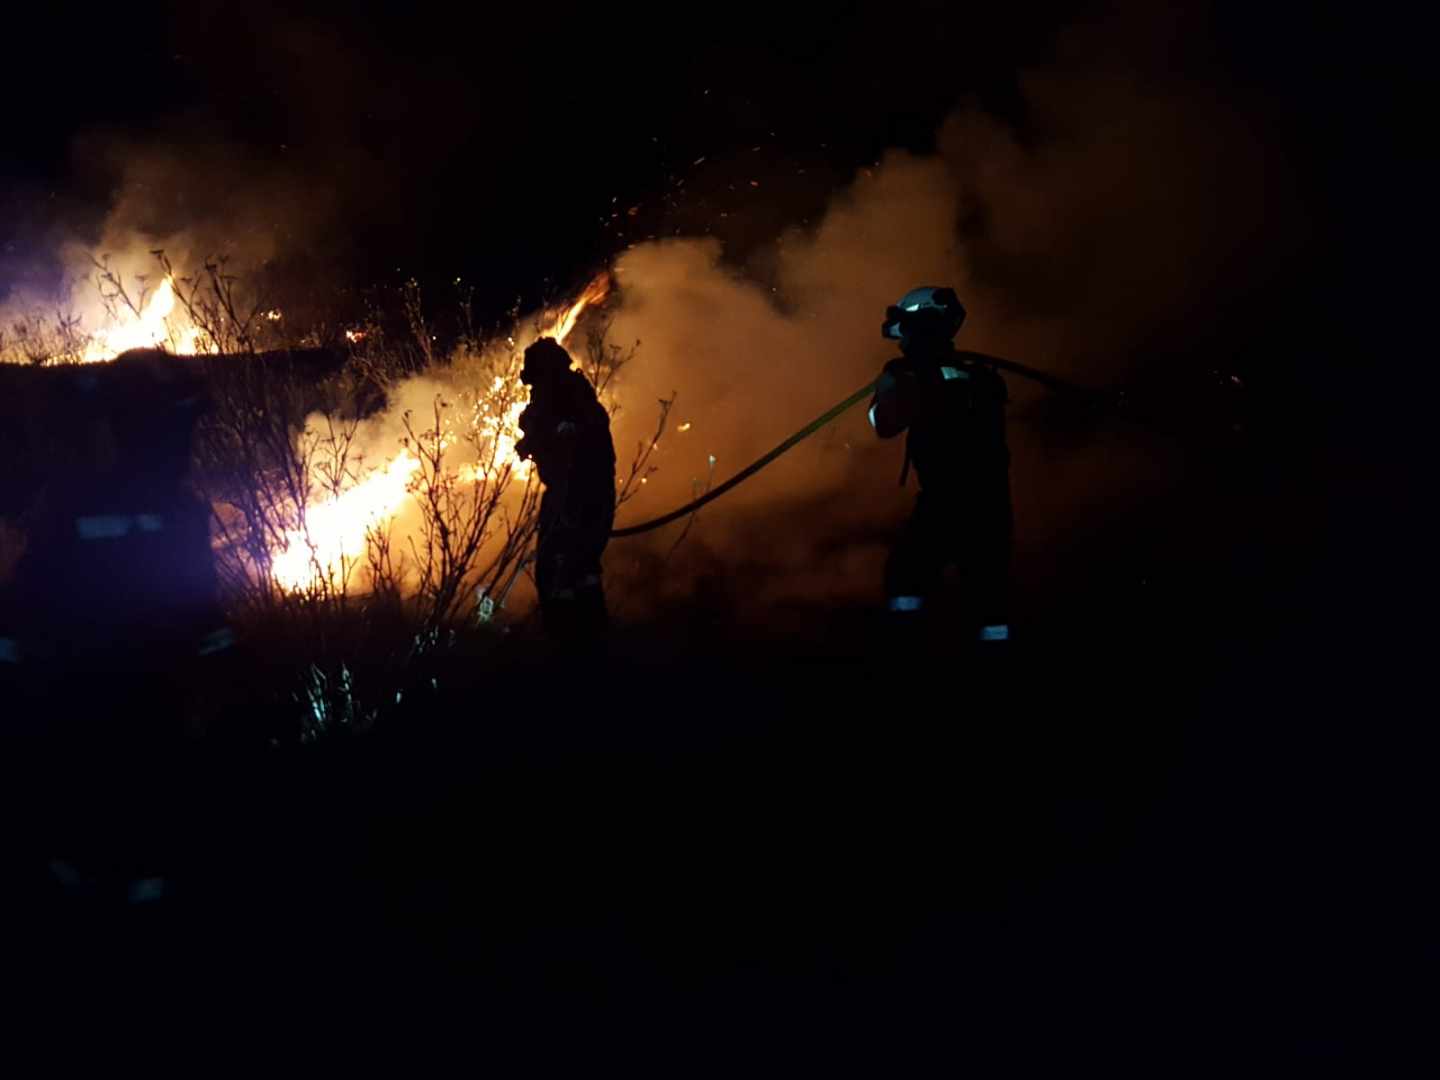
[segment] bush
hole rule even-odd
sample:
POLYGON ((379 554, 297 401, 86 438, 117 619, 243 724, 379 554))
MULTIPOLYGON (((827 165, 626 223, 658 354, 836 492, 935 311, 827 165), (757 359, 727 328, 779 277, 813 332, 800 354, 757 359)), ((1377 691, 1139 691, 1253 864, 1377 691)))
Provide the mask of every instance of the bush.
MULTIPOLYGON (((164 252, 156 252, 157 266, 174 297, 172 341, 193 341, 209 387, 210 408, 195 430, 192 484, 211 509, 214 556, 227 614, 266 677, 252 692, 296 718, 296 731, 311 739, 327 731, 363 729, 435 680, 435 663, 456 649, 483 650, 496 639, 501 617, 533 556, 540 492, 538 478, 512 454, 525 392, 518 379, 523 347, 555 322, 538 317, 527 327, 513 310, 510 325, 488 334, 476 328, 470 296, 461 294, 456 329, 443 336, 432 325, 416 283, 342 326, 329 307, 324 325, 299 326, 258 280, 232 273, 223 261, 207 261, 195 276, 180 275, 164 252), (367 519, 335 509, 368 497, 379 486, 404 510, 367 519), (350 520, 349 543, 335 544, 336 517, 350 520)), ((74 361, 94 350, 75 320, 34 318, 9 343, 27 363, 74 361)), ((579 364, 614 414, 613 381, 638 350, 611 344, 603 318, 585 322, 579 364)), ((148 296, 96 261, 93 283, 112 316, 140 315, 148 296)), ((616 496, 627 501, 646 476, 671 403, 662 401, 655 437, 639 447, 616 496)), ((18 546, 6 533, 4 550, 18 546)))

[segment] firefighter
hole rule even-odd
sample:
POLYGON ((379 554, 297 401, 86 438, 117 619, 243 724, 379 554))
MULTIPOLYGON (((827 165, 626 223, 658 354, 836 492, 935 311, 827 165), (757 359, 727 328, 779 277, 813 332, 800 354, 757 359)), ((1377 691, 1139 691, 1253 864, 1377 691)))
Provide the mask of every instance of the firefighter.
POLYGON ((902 626, 917 627, 935 598, 947 567, 958 566, 968 586, 969 632, 982 644, 1009 640, 1007 597, 1013 522, 1005 425, 1006 384, 987 356, 956 350, 952 341, 967 313, 951 288, 923 287, 912 290, 888 310, 881 335, 899 342, 902 356, 885 364, 868 414, 876 433, 887 440, 908 431, 902 486, 913 466, 921 488, 912 514, 892 548, 885 570, 888 609, 902 626))
POLYGON ((521 379, 531 390, 531 400, 518 421, 523 437, 515 448, 522 459, 533 460, 545 488, 539 509, 536 580, 546 634, 561 642, 593 641, 603 633, 608 621, 602 578, 601 558, 613 526, 615 510, 615 454, 608 415, 589 380, 573 368, 570 354, 554 339, 542 338, 525 350, 521 379))

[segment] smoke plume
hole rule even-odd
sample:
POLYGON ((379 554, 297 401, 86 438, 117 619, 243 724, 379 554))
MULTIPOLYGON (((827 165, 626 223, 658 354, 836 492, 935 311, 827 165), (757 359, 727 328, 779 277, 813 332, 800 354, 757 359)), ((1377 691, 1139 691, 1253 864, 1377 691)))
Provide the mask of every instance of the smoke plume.
MULTIPOLYGON (((1202 9, 1197 14, 1149 13, 1134 5, 1065 31, 1047 62, 1021 74, 1022 108, 998 117, 974 101, 963 103, 938 130, 933 154, 892 151, 830 195, 822 218, 787 229, 738 265, 717 239, 678 237, 633 245, 618 257, 610 341, 642 346, 617 388, 623 408, 614 425, 621 466, 654 429, 654 401, 679 395, 656 461, 661 469, 621 514, 621 524, 671 510, 709 480, 719 482, 876 375, 893 350, 878 334, 884 307, 918 284, 953 285, 971 313, 958 342, 1097 387, 1225 366, 1241 353, 1247 318, 1302 257, 1308 210, 1270 103, 1228 73, 1202 9)), ((284 102, 295 138, 265 154, 238 151, 223 135, 197 140, 206 117, 187 116, 163 151, 98 134, 80 143, 79 156, 117 178, 107 219, 67 248, 67 268, 83 271, 91 250, 121 252, 120 271, 148 270, 150 248, 308 266, 323 251, 337 268, 379 228, 407 170, 422 170, 465 136, 464 111, 420 123, 417 102, 460 92, 460 72, 380 56, 300 21, 265 14, 266 62, 244 74, 272 110, 284 102)), ((887 540, 913 496, 896 487, 902 447, 875 439, 859 407, 702 514, 672 558, 668 552, 682 526, 611 545, 606 567, 634 609, 705 593, 731 610, 763 612, 778 603, 875 598, 887 540)), ((1022 573, 1042 574, 1047 557, 1087 523, 1164 491, 1179 451, 1136 430, 1057 413, 1038 389, 1012 378, 1014 480, 1022 573)), ((394 443, 397 414, 436 390, 415 383, 365 437, 377 453, 394 443)), ((482 200, 456 213, 500 212, 482 200)), ((766 166, 746 163, 763 186, 766 166)))
MULTIPOLYGON (((1056 64, 1022 77, 1027 119, 1022 128, 967 105, 946 120, 931 157, 892 152, 836 194, 816 227, 788 231, 762 257, 770 271, 761 285, 727 264, 716 242, 677 239, 638 245, 617 263, 624 296, 612 330, 618 341, 642 340, 642 357, 622 391, 631 415, 618 426, 633 442, 645 427, 634 412, 650 399, 678 389, 676 416, 694 427, 668 437, 645 506, 627 507, 629 520, 685 501, 713 453, 721 480, 874 376, 893 351, 878 333, 884 309, 911 287, 953 284, 970 310, 958 343, 1098 387, 1130 379, 1190 378, 1231 363, 1242 348, 1196 356, 1236 327, 1228 317, 1295 263, 1305 222, 1286 164, 1266 141, 1266 118, 1253 101, 1226 95, 1212 68, 1185 65, 1185 35, 1204 31, 1185 21, 1157 18, 1077 27, 1061 40, 1056 64)), ((764 610, 783 600, 877 598, 887 536, 910 500, 895 488, 902 448, 876 440, 859 408, 703 514, 675 558, 662 566, 666 537, 639 555, 623 541, 612 547, 611 564, 660 591, 691 589, 697 580, 730 582, 725 604, 764 610)), ((1011 377, 1014 480, 1021 572, 1043 573, 1047 555, 1097 519, 1163 492, 1178 463, 1177 451, 1143 430, 1078 420, 1078 437, 1025 381, 1011 377)))

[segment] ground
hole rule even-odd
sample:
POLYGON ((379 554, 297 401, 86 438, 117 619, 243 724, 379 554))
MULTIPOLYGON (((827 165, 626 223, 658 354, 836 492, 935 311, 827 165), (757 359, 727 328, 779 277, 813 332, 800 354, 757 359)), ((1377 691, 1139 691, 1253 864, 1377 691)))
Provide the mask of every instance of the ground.
POLYGON ((1347 686, 1294 679, 1328 652, 1319 635, 1283 622, 1224 628, 1213 581, 1155 603, 1136 592, 1032 620, 1003 661, 947 650, 911 663, 888 652, 883 623, 867 610, 817 611, 816 633, 766 641, 755 629, 621 625, 607 660, 584 676, 556 672, 529 641, 494 658, 511 676, 456 672, 420 716, 367 737, 285 752, 168 744, 105 751, 39 738, 9 754, 14 819, 27 825, 16 888, 34 1001, 139 1018, 131 1034, 184 1017, 204 1026, 252 1016, 270 1039, 293 1027, 350 1053, 395 1036, 412 1054, 460 1045, 480 1065, 508 1053, 653 1063, 664 1073, 805 1070, 822 1061, 900 1075, 1078 1061, 1126 1063, 1164 1075, 1236 1060, 1324 1062, 1370 1045, 1366 985, 1379 942, 1355 929, 1364 865, 1381 859, 1353 813, 1370 789, 1349 744, 1347 686), (45 864, 60 856, 166 879, 161 900, 128 906, 66 896, 45 864))

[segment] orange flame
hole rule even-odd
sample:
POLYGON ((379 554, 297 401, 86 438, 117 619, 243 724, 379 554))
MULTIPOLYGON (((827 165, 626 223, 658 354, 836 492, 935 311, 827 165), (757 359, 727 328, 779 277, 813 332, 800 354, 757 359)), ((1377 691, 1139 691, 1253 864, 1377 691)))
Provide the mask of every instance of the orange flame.
POLYGON ((290 530, 281 551, 272 558, 272 573, 276 581, 287 590, 300 590, 339 573, 344 562, 355 558, 364 551, 369 530, 382 526, 392 517, 405 498, 411 481, 421 462, 406 449, 402 449, 399 455, 352 488, 333 499, 309 508, 306 515, 306 528, 290 530))
POLYGON ((91 337, 82 357, 83 362, 97 362, 111 359, 131 349, 169 347, 178 354, 192 355, 200 351, 201 331, 193 326, 175 325, 182 320, 172 318, 176 302, 173 279, 168 274, 152 295, 147 298, 138 313, 128 312, 113 318, 91 337))
MULTIPOLYGON (((344 562, 362 557, 370 530, 384 526, 398 514, 410 492, 420 461, 406 448, 338 497, 308 509, 307 531, 293 530, 271 564, 276 582, 293 591, 315 586, 338 573, 344 562)), ((529 397, 519 379, 518 351, 511 356, 506 374, 496 375, 490 386, 477 396, 476 408, 469 420, 478 436, 493 447, 497 467, 510 467, 522 481, 530 476, 531 464, 514 454, 519 437, 519 419, 529 397)), ((585 311, 610 295, 611 277, 603 272, 591 281, 574 302, 558 313, 537 336, 552 338, 563 345, 574 331, 585 311)), ((479 480, 484 469, 470 464, 458 470, 462 483, 479 480)), ((454 440, 454 431, 441 434, 442 444, 454 440)))
POLYGON ((608 295, 612 284, 608 273, 603 272, 590 282, 579 298, 558 318, 545 336, 553 337, 562 346, 573 331, 580 317, 589 306, 602 302, 608 295))

